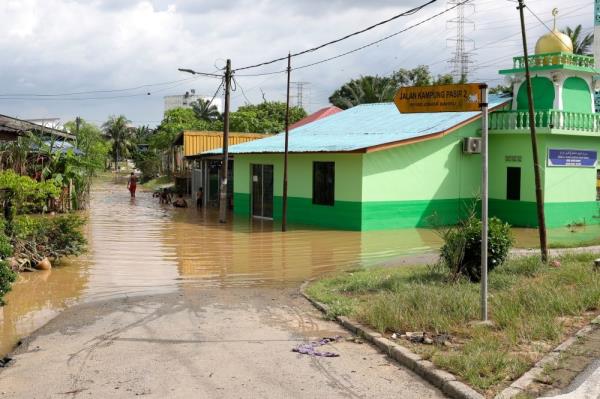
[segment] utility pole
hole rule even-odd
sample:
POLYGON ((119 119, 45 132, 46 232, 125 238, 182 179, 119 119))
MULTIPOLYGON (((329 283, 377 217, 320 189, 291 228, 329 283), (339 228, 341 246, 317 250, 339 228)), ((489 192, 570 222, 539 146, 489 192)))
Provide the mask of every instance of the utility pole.
POLYGON ((223 142, 222 146, 223 152, 223 162, 221 170, 220 204, 220 215, 219 219, 220 223, 226 223, 227 221, 228 184, 228 160, 229 162, 228 151, 229 125, 230 99, 231 83, 232 74, 231 67, 231 60, 227 59, 225 74, 224 78, 225 80, 225 105, 223 123, 224 121, 223 134, 223 142))
POLYGON ((534 109, 535 111, 529 66, 527 42, 526 36, 524 16, 524 0, 518 0, 519 4, 518 8, 520 13, 520 17, 524 55, 525 67, 525 75, 527 87, 527 92, 529 108, 529 121, 533 156, 536 200, 540 242, 541 256, 543 263, 547 262, 548 258, 547 240, 544 209, 544 201, 541 183, 539 158, 536 131, 534 109))
POLYGON ((489 114, 488 93, 488 88, 487 84, 480 85, 481 95, 482 127, 482 212, 481 218, 482 222, 481 262, 481 288, 480 292, 481 296, 481 318, 483 322, 488 322, 488 224, 489 180, 489 175, 488 171, 489 167, 489 144, 489 134, 488 118, 489 114))
POLYGON ((81 121, 81 118, 77 116, 75 120, 76 124, 76 135, 78 138, 79 134, 81 121))
POLYGON ((287 229, 287 205, 288 173, 288 153, 289 131, 289 119, 290 97, 290 90, 291 68, 291 53, 288 53, 287 80, 286 112, 285 117, 285 137, 284 160, 283 194, 282 228, 282 232, 285 232, 287 229))

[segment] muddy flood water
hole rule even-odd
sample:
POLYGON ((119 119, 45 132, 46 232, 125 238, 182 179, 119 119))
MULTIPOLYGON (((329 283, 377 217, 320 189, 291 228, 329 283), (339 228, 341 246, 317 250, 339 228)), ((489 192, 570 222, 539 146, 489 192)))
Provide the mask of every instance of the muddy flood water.
MULTIPOLYGON (((0 309, 0 356, 8 353, 20 339, 40 327, 66 307, 78 303, 127 296, 162 293, 185 288, 190 285, 203 287, 249 287, 297 285, 306 279, 341 270, 373 266, 402 256, 430 251, 439 247, 442 241, 434 231, 422 229, 364 232, 330 231, 292 225, 286 234, 280 233, 280 226, 268 221, 252 221, 247 218, 234 218, 225 225, 219 224, 217 209, 174 209, 169 206, 162 206, 147 192, 141 192, 135 201, 131 201, 123 184, 98 183, 93 190, 86 231, 90 248, 86 255, 65 261, 59 266, 48 272, 23 273, 6 298, 7 305, 0 309)), ((517 230, 517 237, 522 246, 535 246, 535 230, 517 230)), ((577 234, 599 236, 600 229, 589 228, 577 234)), ((573 232, 556 230, 557 237, 573 237, 573 232)))

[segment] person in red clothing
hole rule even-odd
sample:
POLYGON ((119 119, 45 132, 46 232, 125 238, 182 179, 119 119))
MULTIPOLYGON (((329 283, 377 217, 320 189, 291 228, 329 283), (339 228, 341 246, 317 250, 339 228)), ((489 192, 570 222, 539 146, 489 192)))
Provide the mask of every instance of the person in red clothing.
POLYGON ((134 174, 133 172, 132 172, 128 181, 127 189, 128 188, 129 189, 131 196, 131 198, 135 198, 135 196, 137 185, 137 179, 134 174))

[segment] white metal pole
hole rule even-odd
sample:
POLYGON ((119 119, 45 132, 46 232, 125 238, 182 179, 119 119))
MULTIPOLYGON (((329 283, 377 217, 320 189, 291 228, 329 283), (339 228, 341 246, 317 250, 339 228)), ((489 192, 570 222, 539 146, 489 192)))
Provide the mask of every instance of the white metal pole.
POLYGON ((488 242, 488 88, 486 84, 480 86, 481 90, 482 105, 481 103, 482 117, 482 189, 481 191, 482 195, 481 201, 482 205, 481 209, 482 227, 481 254, 481 317, 482 321, 488 321, 488 315, 487 301, 488 297, 488 242))

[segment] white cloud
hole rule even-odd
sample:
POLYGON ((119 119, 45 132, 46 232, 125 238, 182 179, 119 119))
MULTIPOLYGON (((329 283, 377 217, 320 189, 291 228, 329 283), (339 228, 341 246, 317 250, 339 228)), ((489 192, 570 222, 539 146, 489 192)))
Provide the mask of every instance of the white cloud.
MULTIPOLYGON (((129 87, 147 83, 178 80, 189 77, 178 72, 178 66, 213 72, 229 56, 236 67, 286 55, 288 51, 298 51, 364 27, 422 2, 418 0, 403 1, 391 0, 362 1, 354 0, 332 0, 327 2, 312 0, 234 0, 226 2, 202 0, 3 0, 0 7, 0 39, 3 61, 0 65, 0 93, 56 93, 129 87)), ((310 82, 311 110, 327 104, 327 96, 341 84, 354 77, 370 74, 386 74, 397 68, 429 63, 434 74, 448 72, 450 67, 445 61, 452 54, 446 39, 452 35, 446 25, 449 14, 373 47, 337 60, 295 72, 292 80, 310 82)), ((100 122, 110 114, 123 113, 135 121, 159 120, 162 115, 162 96, 194 89, 211 96, 219 82, 209 79, 199 79, 174 87, 167 86, 149 96, 95 101, 0 101, 0 113, 30 117, 57 116, 69 118, 79 115, 100 122)), ((472 17, 477 23, 477 30, 469 34, 478 46, 473 79, 500 79, 496 70, 510 65, 512 56, 520 53, 518 14, 512 2, 496 0, 474 0, 478 8, 472 17)), ((294 59, 295 66, 316 61, 351 49, 399 30, 445 8, 445 1, 441 0, 416 15, 400 19, 378 29, 316 53, 294 59)), ((238 81, 251 101, 260 101, 264 90, 268 99, 284 99, 285 76, 276 75, 253 78, 239 76, 238 81)), ((582 23, 589 28, 593 23, 593 0, 575 0, 565 5, 559 22, 561 26, 582 23)), ((543 18, 548 19, 553 5, 546 0, 528 0, 530 7, 543 18)), ((527 14, 531 47, 545 29, 527 14)), ((239 89, 233 96, 234 106, 245 102, 239 89)), ((259 70, 270 71, 284 69, 284 62, 259 70)))

